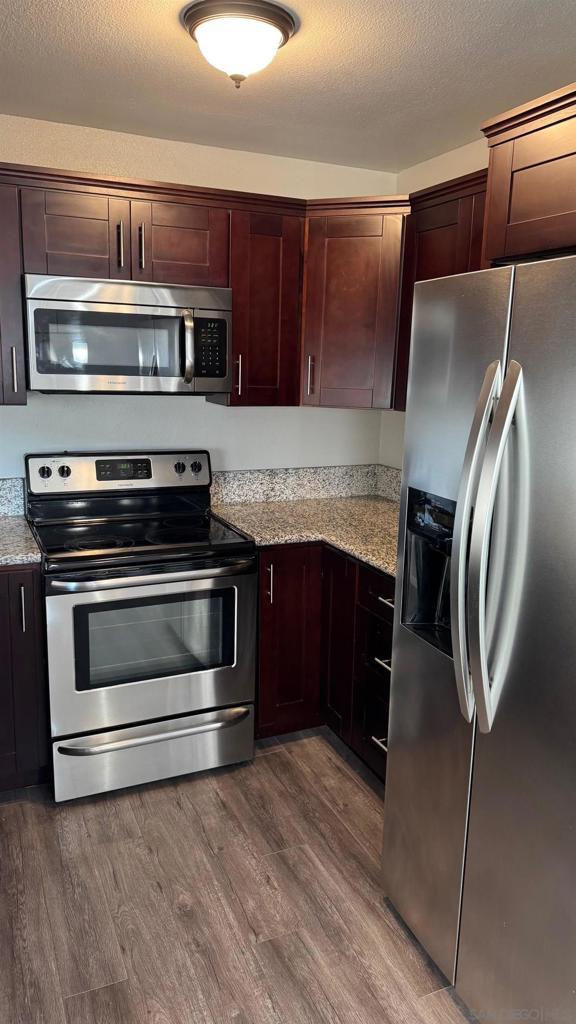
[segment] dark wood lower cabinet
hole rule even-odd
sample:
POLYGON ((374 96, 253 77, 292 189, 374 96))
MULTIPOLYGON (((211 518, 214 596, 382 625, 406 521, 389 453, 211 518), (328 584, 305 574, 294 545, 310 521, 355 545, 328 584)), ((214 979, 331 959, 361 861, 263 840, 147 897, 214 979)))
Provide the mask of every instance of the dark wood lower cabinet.
POLYGON ((260 656, 258 709, 258 736, 265 737, 326 724, 383 780, 385 776, 391 667, 394 579, 326 545, 284 545, 260 551, 260 656))
POLYGON ((41 781, 47 777, 49 758, 49 735, 48 692, 44 652, 45 648, 43 609, 40 572, 38 566, 0 568, 0 659, 2 666, 0 674, 0 789, 8 789, 41 781))
POLYGON ((322 545, 284 545, 262 550, 260 556, 259 580, 260 622, 259 653, 258 735, 264 737, 316 726, 322 723, 320 675, 321 649, 322 576, 322 545))

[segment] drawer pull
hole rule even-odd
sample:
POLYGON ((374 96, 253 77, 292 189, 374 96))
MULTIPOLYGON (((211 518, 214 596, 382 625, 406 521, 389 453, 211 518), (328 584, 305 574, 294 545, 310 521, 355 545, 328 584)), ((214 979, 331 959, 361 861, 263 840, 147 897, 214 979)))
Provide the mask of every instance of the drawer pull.
POLYGON ((371 742, 373 743, 380 749, 387 754, 388 750, 385 740, 388 738, 386 737, 380 739, 375 736, 371 736, 371 742))
POLYGON ((394 600, 392 599, 385 598, 380 595, 377 595, 377 599, 388 607, 392 609, 394 609, 394 600))
POLYGON ((374 662, 387 671, 391 674, 391 659, 381 659, 374 655, 374 662))

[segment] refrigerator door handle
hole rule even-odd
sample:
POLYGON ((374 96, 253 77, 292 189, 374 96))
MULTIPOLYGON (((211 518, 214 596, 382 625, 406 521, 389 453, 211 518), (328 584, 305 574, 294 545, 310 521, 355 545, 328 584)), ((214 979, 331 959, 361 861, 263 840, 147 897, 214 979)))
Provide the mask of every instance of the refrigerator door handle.
MULTIPOLYGON (((512 360, 509 365, 499 402, 489 435, 477 492, 476 504, 471 536, 468 578, 468 625, 471 673, 479 728, 484 734, 491 731, 501 696, 506 675, 507 658, 513 642, 514 620, 518 610, 522 583, 518 564, 513 565, 506 581, 509 591, 505 621, 501 623, 500 635, 508 651, 496 651, 492 679, 488 667, 486 628, 486 595, 494 510, 503 459, 515 415, 519 430, 519 457, 522 464, 526 435, 525 416, 523 396, 523 370, 519 363, 512 360)), ((522 551, 522 538, 526 533, 527 502, 526 497, 526 469, 521 463, 519 469, 519 487, 514 499, 517 512, 516 533, 516 555, 522 551)))
POLYGON ((453 532, 450 587, 451 597, 451 629, 455 677, 461 713, 468 723, 472 721, 475 705, 471 676, 469 668, 466 616, 466 578, 469 534, 473 508, 481 469, 481 458, 484 450, 492 412, 501 389, 502 379, 501 363, 498 359, 488 366, 480 392, 467 444, 460 481, 453 532))

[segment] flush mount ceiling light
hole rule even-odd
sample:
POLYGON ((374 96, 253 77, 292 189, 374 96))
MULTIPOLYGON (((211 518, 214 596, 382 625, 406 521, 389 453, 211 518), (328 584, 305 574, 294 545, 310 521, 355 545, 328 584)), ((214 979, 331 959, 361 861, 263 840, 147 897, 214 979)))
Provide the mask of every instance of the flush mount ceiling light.
POLYGON ((291 13, 282 7, 264 0, 199 0, 183 11, 182 19, 191 36, 198 44, 203 55, 208 62, 228 75, 238 88, 247 76, 261 70, 271 63, 278 49, 286 43, 296 30, 296 22, 291 13))

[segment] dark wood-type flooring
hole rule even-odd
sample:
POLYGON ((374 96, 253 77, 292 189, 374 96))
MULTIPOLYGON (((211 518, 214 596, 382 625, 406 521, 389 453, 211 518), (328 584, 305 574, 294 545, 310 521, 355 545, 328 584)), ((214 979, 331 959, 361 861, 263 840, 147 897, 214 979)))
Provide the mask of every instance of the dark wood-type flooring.
POLYGON ((261 745, 254 763, 58 806, 41 789, 15 792, 0 807, 0 1021, 4 1024, 460 1024, 467 1020, 437 971, 383 900, 379 871, 383 802, 368 781, 322 732, 261 745))

